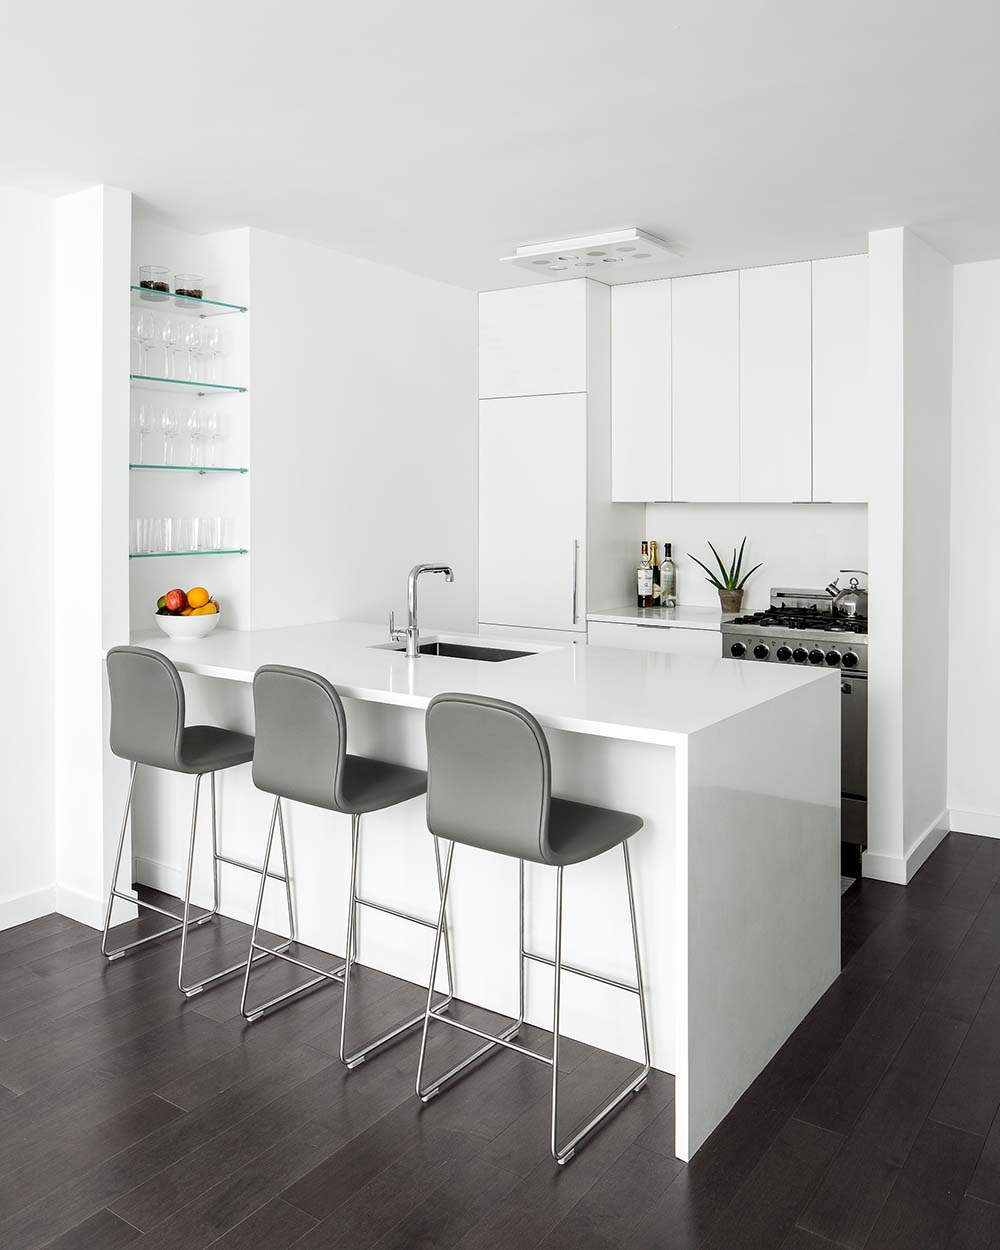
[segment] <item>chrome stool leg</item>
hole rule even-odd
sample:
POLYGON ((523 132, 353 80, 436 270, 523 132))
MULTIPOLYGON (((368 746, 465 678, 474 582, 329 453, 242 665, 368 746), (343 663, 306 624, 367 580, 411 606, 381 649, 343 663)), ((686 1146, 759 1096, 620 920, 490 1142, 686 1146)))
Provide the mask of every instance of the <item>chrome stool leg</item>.
POLYGON ((276 797, 272 813, 247 958, 244 964, 244 980, 240 1008, 241 1013, 248 1024, 256 1021, 267 1011, 328 981, 343 982, 346 965, 330 970, 323 970, 293 957, 286 953, 294 938, 294 919, 289 880, 289 868, 280 797, 276 797), (246 1006, 252 967, 262 959, 271 956, 278 958, 316 974, 313 978, 303 984, 252 1007, 246 1006), (261 945, 257 940, 266 883, 269 877, 285 881, 291 936, 288 941, 276 948, 261 945), (280 826, 284 868, 284 875, 272 873, 269 868, 275 833, 280 826))
POLYGON ((131 762, 130 776, 111 885, 109 892, 101 945, 101 951, 109 961, 113 961, 138 947, 182 930, 185 938, 188 927, 201 925, 211 920, 217 909, 199 915, 191 920, 187 906, 183 917, 153 904, 135 898, 118 890, 118 880, 138 764, 131 762), (112 951, 108 951, 108 939, 115 898, 120 900, 167 917, 178 922, 144 938, 134 941, 112 951))
POLYGON ((543 1057, 513 1042, 524 1022, 525 987, 524 978, 524 868, 521 860, 519 872, 519 1016, 498 1035, 493 1036, 442 1014, 441 1007, 433 1005, 433 989, 436 979, 440 951, 446 928, 446 908, 455 843, 450 843, 445 862, 444 876, 439 917, 433 953, 415 1086, 416 1093, 422 1102, 428 1102, 461 1073, 503 1045, 529 1057, 549 1062, 543 1057), (431 1018, 483 1039, 486 1044, 433 1080, 425 1088, 423 1081, 429 1026, 431 1018))
MULTIPOLYGON (((358 906, 364 906, 437 930, 438 923, 360 897, 358 891, 360 836, 360 815, 356 814, 352 816, 350 887, 348 915, 347 952, 345 965, 340 1040, 340 1059, 351 1069, 358 1067, 374 1052, 406 1032, 421 1025, 425 1019, 423 1011, 396 1025, 349 1054, 346 1039, 351 968, 357 959, 357 934, 358 906)), ((445 949, 447 993, 435 1006, 436 1011, 446 1011, 453 1000, 454 990, 450 942, 445 918, 443 938, 445 949)), ((434 838, 435 857, 438 886, 443 908, 444 883, 442 876, 438 840, 434 838)), ((436 962, 430 984, 432 993, 436 974, 436 962)))
MULTIPOLYGON (((622 844, 636 974, 636 984, 615 980, 565 963, 562 958, 563 906, 563 867, 557 866, 555 948, 553 960, 524 948, 524 864, 521 860, 519 884, 520 888, 520 1018, 500 1034, 492 1035, 440 1014, 432 1005, 432 993, 428 992, 416 1079, 416 1094, 426 1103, 469 1066, 501 1046, 552 1067, 550 1135, 550 1151, 558 1165, 565 1165, 575 1155, 577 1146, 623 1102, 646 1085, 651 1064, 630 859, 627 839, 622 844), (569 1138, 560 1144, 558 1137, 559 1053, 560 1035, 561 983, 564 970, 637 996, 639 1000, 644 1060, 638 1071, 569 1138), (551 1056, 532 1051, 512 1041, 524 1018, 524 964, 526 960, 549 965, 554 971, 553 1009, 553 1039, 551 1056), (423 1080, 429 1023, 433 1019, 483 1039, 487 1044, 425 1086, 423 1080)), ((443 896, 433 956, 430 986, 434 984, 441 943, 454 844, 450 845, 446 861, 443 896)))

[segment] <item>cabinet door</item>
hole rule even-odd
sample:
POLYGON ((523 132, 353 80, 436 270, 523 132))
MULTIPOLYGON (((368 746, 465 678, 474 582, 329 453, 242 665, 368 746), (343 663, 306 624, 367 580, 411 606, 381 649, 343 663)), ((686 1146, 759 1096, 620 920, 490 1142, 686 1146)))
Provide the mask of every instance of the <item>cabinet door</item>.
POLYGON ((868 497, 866 359, 868 266, 866 255, 813 261, 812 299, 813 309, 813 499, 837 502, 866 502, 868 497))
POLYGON ((618 285, 611 291, 612 501, 663 501, 671 499, 671 312, 670 279, 651 282, 618 285))
POLYGON ((735 271, 672 280, 672 355, 673 499, 680 501, 737 501, 739 497, 739 274, 735 271))
POLYGON ((479 619, 484 623, 580 631, 586 630, 586 444, 587 404, 585 395, 560 395, 484 401, 480 403, 479 474, 479 619))
POLYGON ((811 393, 811 265, 807 262, 749 269, 740 271, 740 497, 744 502, 798 502, 811 500, 812 452, 811 393))
POLYGON ((484 398, 584 392, 587 388, 587 283, 581 280, 482 293, 479 297, 479 397, 484 398))
POLYGON ((722 653, 721 631, 669 626, 623 624, 591 621, 589 625, 589 645, 594 646, 605 646, 682 655, 698 655, 720 658, 722 653))

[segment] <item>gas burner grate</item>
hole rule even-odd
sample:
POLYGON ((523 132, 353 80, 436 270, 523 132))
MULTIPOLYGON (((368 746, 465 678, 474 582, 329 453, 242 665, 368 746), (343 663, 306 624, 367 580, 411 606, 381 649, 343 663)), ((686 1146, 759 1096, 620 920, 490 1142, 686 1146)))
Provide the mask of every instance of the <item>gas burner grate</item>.
POLYGON ((772 609, 736 617, 732 624, 741 625, 753 625, 762 628, 772 628, 792 631, 796 630, 864 634, 868 633, 867 618, 834 618, 829 612, 815 611, 808 609, 790 609, 776 610, 772 609))

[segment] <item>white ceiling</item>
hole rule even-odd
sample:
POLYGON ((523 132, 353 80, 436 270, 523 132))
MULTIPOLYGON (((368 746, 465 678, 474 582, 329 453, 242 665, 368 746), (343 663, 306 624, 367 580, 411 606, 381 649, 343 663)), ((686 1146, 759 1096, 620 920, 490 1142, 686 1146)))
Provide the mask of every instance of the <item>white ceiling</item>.
POLYGON ((165 220, 199 232, 252 224, 482 290, 534 279, 496 260, 520 243, 635 225, 664 237, 682 251, 681 261, 650 271, 652 276, 864 251, 869 229, 908 224, 957 261, 1000 256, 1000 21, 995 0, 840 0, 601 0, 359 0, 214 0, 151 2, 40 0, 4 9, 0 87, 0 182, 57 193, 103 181, 128 188, 165 220))

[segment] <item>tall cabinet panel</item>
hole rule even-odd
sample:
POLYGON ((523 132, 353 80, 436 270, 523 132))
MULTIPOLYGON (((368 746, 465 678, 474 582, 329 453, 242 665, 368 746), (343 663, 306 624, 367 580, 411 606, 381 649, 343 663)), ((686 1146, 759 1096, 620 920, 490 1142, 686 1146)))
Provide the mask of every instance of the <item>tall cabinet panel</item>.
POLYGON ((587 390, 587 282, 578 280, 482 293, 479 298, 479 396, 485 398, 581 392, 587 390))
POLYGON ((670 279, 615 286, 611 294, 612 499, 616 501, 671 500, 671 284, 670 279))
POLYGON ((739 357, 739 274, 735 271, 672 280, 672 347, 673 499, 681 501, 738 501, 740 484, 739 357))
POLYGON ((587 525, 587 397, 583 393, 488 400, 480 402, 479 576, 480 620, 487 623, 559 630, 585 630, 585 564, 587 525))
POLYGON ((799 502, 811 500, 812 452, 811 398, 811 264, 806 262, 742 270, 739 275, 740 441, 740 499, 751 502, 799 502))
POLYGON ((812 318, 813 350, 813 436, 815 448, 812 497, 817 501, 864 502, 868 499, 866 360, 868 263, 865 255, 813 261, 812 318))

